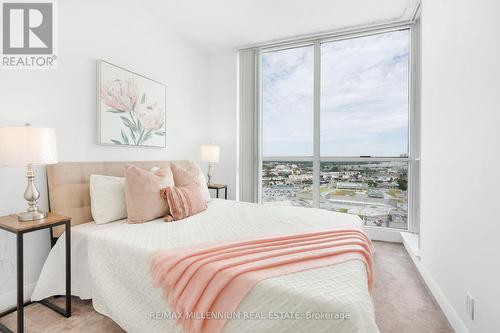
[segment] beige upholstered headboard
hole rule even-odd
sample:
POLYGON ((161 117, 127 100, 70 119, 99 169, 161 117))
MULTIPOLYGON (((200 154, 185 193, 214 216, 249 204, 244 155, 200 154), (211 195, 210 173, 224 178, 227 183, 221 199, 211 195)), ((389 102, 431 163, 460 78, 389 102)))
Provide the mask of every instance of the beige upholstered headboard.
MULTIPOLYGON (((188 161, 153 161, 127 162, 64 162, 48 166, 47 173, 50 211, 56 214, 70 216, 72 219, 71 225, 76 225, 93 221, 90 205, 89 183, 90 175, 94 174, 114 176, 124 176, 124 172, 126 164, 132 164, 148 170, 154 167, 162 167, 167 166, 171 163, 187 166, 194 162, 188 161)), ((64 230, 64 226, 59 226, 53 229, 53 236, 56 237, 60 236, 64 230)))

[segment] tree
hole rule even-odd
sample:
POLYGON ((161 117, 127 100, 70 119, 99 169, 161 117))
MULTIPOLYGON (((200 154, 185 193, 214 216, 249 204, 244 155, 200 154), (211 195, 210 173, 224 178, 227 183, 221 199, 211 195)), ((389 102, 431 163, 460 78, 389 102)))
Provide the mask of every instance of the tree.
POLYGON ((398 188, 403 191, 406 191, 407 189, 407 181, 406 179, 398 178, 397 177, 398 188))

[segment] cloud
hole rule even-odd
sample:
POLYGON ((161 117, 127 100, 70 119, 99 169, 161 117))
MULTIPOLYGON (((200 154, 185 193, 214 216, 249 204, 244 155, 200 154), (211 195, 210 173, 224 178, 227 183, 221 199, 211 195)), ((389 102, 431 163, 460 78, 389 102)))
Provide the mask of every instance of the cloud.
MULTIPOLYGON (((407 152, 408 110, 408 72, 409 38, 407 30, 399 31, 327 43, 322 44, 321 97, 321 155, 350 156, 368 155, 377 156, 397 156, 407 152)), ((270 156, 297 155, 312 155, 313 117, 313 47, 296 48, 263 54, 263 119, 264 155, 270 156)))
POLYGON ((296 48, 267 53, 263 54, 263 76, 262 80, 263 94, 263 123, 264 151, 265 155, 277 154, 281 155, 291 153, 298 155, 312 155, 313 97, 313 47, 296 48), (293 147, 283 149, 282 144, 293 147))

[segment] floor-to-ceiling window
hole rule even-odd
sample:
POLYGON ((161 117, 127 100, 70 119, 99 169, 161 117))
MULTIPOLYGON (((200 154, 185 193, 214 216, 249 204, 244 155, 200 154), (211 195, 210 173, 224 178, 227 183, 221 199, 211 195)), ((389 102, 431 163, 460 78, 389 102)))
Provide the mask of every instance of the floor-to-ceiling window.
POLYGON ((299 45, 290 45, 284 48, 262 49, 260 61, 261 141, 261 199, 263 203, 315 207, 359 215, 367 225, 404 229, 408 227, 409 204, 408 196, 411 177, 410 120, 410 56, 411 51, 410 30, 406 28, 340 39, 318 40, 299 45))
POLYGON ((313 114, 314 100, 314 47, 310 45, 303 46, 262 53, 262 133, 263 139, 262 150, 263 156, 274 158, 264 160, 262 167, 262 193, 264 202, 274 202, 278 201, 283 204, 313 207, 313 167, 312 158, 313 154, 314 118, 313 114), (272 159, 281 159, 278 162, 272 159))

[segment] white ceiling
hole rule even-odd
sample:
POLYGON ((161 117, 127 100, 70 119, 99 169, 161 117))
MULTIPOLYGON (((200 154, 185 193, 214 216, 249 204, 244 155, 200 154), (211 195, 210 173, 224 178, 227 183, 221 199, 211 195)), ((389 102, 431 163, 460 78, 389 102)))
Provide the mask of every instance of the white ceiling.
POLYGON ((221 49, 239 47, 278 39, 370 24, 386 23, 410 18, 418 0, 139 0, 143 5, 154 14, 159 16, 171 28, 209 52, 213 52, 221 49))

